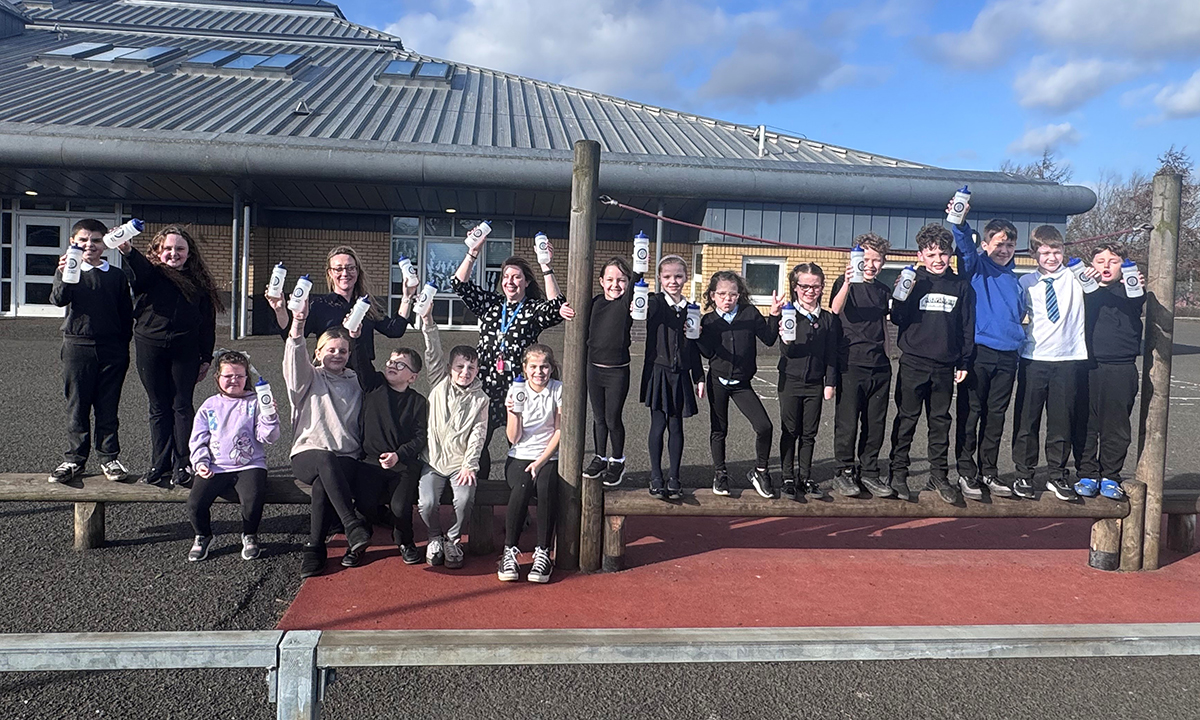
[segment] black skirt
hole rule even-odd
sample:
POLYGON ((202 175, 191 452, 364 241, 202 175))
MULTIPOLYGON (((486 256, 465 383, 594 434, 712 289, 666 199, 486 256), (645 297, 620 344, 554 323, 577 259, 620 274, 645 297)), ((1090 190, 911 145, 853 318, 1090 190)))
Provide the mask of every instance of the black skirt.
POLYGON ((686 374, 673 371, 666 367, 655 363, 643 371, 640 398, 643 403, 652 410, 664 411, 668 416, 688 418, 698 413, 694 390, 686 374))

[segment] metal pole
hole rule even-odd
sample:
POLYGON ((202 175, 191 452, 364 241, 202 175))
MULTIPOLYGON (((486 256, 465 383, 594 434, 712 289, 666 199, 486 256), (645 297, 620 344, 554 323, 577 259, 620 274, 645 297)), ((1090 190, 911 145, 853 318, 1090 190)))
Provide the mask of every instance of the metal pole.
POLYGON ((1135 478, 1146 485, 1145 515, 1142 569, 1158 570, 1162 515, 1163 485, 1165 472, 1172 356, 1176 263, 1180 225, 1182 177, 1165 167, 1154 176, 1152 194, 1152 224, 1147 271, 1145 317, 1145 343, 1142 386, 1140 452, 1135 478))
POLYGON ((230 305, 229 310, 230 340, 238 340, 238 325, 237 321, 239 302, 238 294, 240 263, 238 248, 240 232, 240 212, 241 196, 240 191, 235 190, 233 201, 233 214, 230 253, 231 261, 230 305))
POLYGON ((575 143, 570 218, 567 297, 577 316, 566 325, 563 363, 563 400, 559 471, 564 481, 559 500, 556 565, 565 570, 582 569, 589 572, 599 571, 602 537, 602 490, 599 479, 584 479, 581 472, 586 438, 587 392, 586 384, 587 334, 590 321, 591 292, 597 219, 598 176, 600 161, 600 145, 597 141, 581 140, 575 143))
POLYGON ((658 206, 655 237, 656 239, 656 259, 654 267, 652 271, 656 279, 656 283, 655 287, 656 291, 661 289, 657 287, 657 269, 663 257, 663 244, 664 222, 663 220, 665 208, 664 200, 660 200, 658 206))
POLYGON ((251 206, 247 203, 243 209, 240 283, 239 324, 239 338, 245 338, 248 333, 248 309, 252 302, 249 275, 251 206))

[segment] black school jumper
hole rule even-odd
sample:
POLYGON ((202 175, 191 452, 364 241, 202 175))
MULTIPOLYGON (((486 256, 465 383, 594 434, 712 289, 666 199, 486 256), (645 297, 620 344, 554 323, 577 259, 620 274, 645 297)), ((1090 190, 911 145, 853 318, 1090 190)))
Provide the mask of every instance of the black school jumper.
POLYGON ((781 418, 780 452, 783 481, 809 481, 815 439, 820 423, 825 387, 837 387, 838 365, 837 354, 841 332, 838 317, 818 307, 815 318, 797 306, 797 334, 795 342, 780 342, 779 378, 777 383, 781 418))
MULTIPOLYGON (((304 336, 320 335, 332 327, 341 327, 344 319, 352 310, 357 298, 351 301, 332 291, 326 294, 310 295, 308 313, 305 322, 304 336)), ((403 336, 409 325, 407 318, 398 316, 374 318, 368 316, 363 319, 358 346, 360 352, 365 354, 368 360, 375 360, 374 332, 378 332, 388 338, 398 339, 403 336)), ((280 335, 286 341, 290 329, 286 326, 277 330, 280 335)), ((274 314, 270 315, 274 323, 274 314)))
POLYGON ((663 481, 662 460, 664 434, 668 434, 669 478, 678 481, 684 443, 683 419, 698 414, 694 386, 703 380, 703 368, 696 340, 686 338, 685 328, 687 300, 675 306, 661 292, 649 295, 646 325, 646 340, 639 398, 651 411, 651 421, 648 445, 652 480, 663 481))
POLYGON ((63 364, 63 382, 67 405, 67 447, 63 459, 83 467, 89 455, 91 422, 94 413, 96 450, 102 464, 117 459, 120 452, 118 411, 123 384, 129 366, 129 347, 132 331, 132 303, 128 281, 122 271, 105 262, 99 267, 85 266, 78 284, 63 284, 60 271, 55 273, 49 301, 56 306, 68 308, 62 325, 63 343, 60 356, 63 364))
POLYGON ((610 301, 602 293, 595 296, 592 301, 588 339, 587 387, 593 416, 594 444, 596 457, 623 460, 625 453, 625 427, 623 421, 623 410, 630 387, 630 353, 632 320, 630 306, 633 294, 633 282, 629 282, 623 295, 610 301), (611 439, 612 455, 606 454, 611 439))
POLYGON ((966 370, 975 347, 974 294, 969 281, 948 270, 940 275, 931 274, 924 267, 918 268, 912 292, 907 300, 894 302, 891 319, 899 328, 897 344, 902 352, 895 392, 897 411, 891 437, 890 466, 894 482, 906 482, 909 469, 909 451, 922 410, 926 412, 928 429, 928 452, 931 479, 948 482, 948 457, 951 422, 950 407, 953 398, 955 370, 966 370))
POLYGON ((757 369, 757 343, 760 339, 766 346, 773 346, 778 338, 779 316, 765 317, 752 305, 741 305, 736 309, 731 323, 714 310, 704 315, 701 322, 701 336, 698 343, 700 354, 710 360, 706 383, 710 407, 710 447, 716 475, 726 474, 726 439, 728 428, 728 407, 731 399, 750 422, 756 435, 755 451, 757 468, 767 470, 773 434, 773 425, 751 383, 757 369))
MULTIPOLYGON (((887 327, 892 289, 878 280, 852 284, 839 317, 841 329, 838 351, 839 381, 836 398, 834 443, 835 471, 851 470, 866 478, 880 478, 879 457, 883 443, 892 375, 891 365, 887 352, 887 327)), ((845 277, 839 277, 833 282, 832 295, 838 294, 845 282, 845 277)))

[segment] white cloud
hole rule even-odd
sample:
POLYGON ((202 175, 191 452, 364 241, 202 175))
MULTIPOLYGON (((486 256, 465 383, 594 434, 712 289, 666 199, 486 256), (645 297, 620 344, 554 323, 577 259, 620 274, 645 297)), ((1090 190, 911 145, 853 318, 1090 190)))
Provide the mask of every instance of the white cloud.
POLYGON ((1170 84, 1161 89, 1154 97, 1154 102, 1167 118, 1187 118, 1200 115, 1200 69, 1186 81, 1180 84, 1170 84))
POLYGON ((1138 64, 1127 62, 1114 62, 1097 59, 1073 60, 1058 66, 1049 57, 1041 56, 1033 59, 1027 69, 1015 78, 1014 88, 1018 95, 1018 101, 1023 107, 1040 108, 1060 112, 1074 109, 1102 93, 1110 87, 1130 79, 1144 71, 1138 64))
POLYGON ((1030 129, 1021 137, 1008 146, 1008 153, 1015 155, 1040 155, 1045 151, 1056 151, 1063 146, 1077 144, 1080 138, 1079 132, 1068 122, 1057 124, 1051 124, 1043 127, 1030 129))
POLYGON ((932 38, 934 52, 945 61, 959 66, 986 67, 1002 63, 1032 37, 1046 47, 1073 50, 1090 54, 1105 51, 1133 58, 1146 59, 1183 56, 1190 57, 1200 54, 1200 3, 1195 0, 1008 0, 991 0, 976 17, 970 29, 962 32, 938 34, 932 38))
POLYGON ((732 53, 720 59, 713 68, 710 77, 699 89, 700 98, 730 103, 740 101, 760 101, 772 102, 805 95, 817 89, 824 78, 837 70, 840 63, 836 55, 818 46, 801 30, 780 30, 757 25, 742 32, 732 53))

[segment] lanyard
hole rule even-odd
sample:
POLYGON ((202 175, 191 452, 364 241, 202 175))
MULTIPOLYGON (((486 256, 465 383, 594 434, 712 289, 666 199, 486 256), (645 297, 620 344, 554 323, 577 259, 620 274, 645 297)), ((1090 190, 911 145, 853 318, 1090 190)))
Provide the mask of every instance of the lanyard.
POLYGON ((504 354, 506 347, 507 334, 511 326, 516 320, 525 302, 524 297, 513 310, 511 316, 508 313, 507 301, 502 305, 500 329, 501 338, 498 350, 500 364, 504 362, 504 354))

